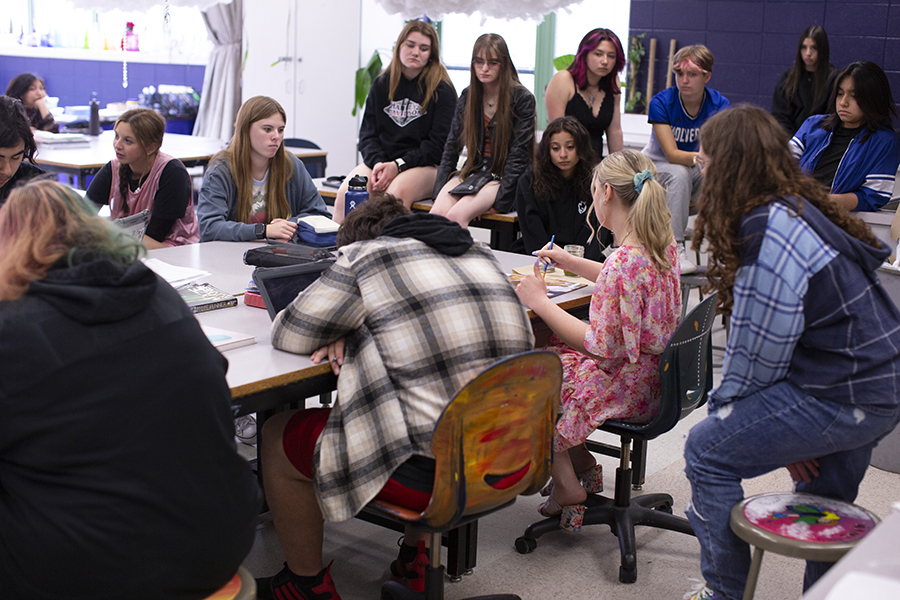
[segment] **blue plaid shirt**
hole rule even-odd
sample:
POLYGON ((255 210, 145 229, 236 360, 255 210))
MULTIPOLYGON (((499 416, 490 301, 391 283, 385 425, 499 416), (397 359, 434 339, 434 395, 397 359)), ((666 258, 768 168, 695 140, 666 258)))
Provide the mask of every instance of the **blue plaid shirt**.
POLYGON ((748 396, 785 378, 816 398, 850 404, 896 406, 900 384, 900 314, 879 283, 875 271, 890 251, 886 248, 876 249, 848 235, 806 201, 798 218, 796 199, 786 198, 755 209, 743 219, 740 229, 742 266, 735 280, 732 318, 721 385, 712 392, 710 404, 714 407, 748 396))

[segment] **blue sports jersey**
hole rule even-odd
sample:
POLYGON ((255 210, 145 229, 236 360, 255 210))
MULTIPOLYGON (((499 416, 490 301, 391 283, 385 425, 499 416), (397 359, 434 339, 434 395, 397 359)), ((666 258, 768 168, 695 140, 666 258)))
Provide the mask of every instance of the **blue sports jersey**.
MULTIPOLYGON (((706 87, 703 101, 696 117, 692 118, 688 116, 682 104, 678 88, 674 86, 655 94, 650 103, 648 114, 648 123, 667 124, 671 127, 678 149, 683 151, 692 152, 699 151, 700 142, 699 137, 700 129, 704 122, 719 111, 730 106, 730 102, 721 94, 715 90, 706 87)), ((655 134, 651 134, 651 138, 642 152, 653 160, 665 161, 666 157, 656 139, 655 134)))

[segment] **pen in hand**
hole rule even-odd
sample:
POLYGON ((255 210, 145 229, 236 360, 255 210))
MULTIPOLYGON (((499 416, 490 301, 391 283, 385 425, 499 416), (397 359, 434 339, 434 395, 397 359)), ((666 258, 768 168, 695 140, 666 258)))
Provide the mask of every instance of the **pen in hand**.
MULTIPOLYGON (((546 272, 548 267, 550 263, 545 259, 545 263, 542 270, 542 279, 545 279, 546 272)), ((555 239, 555 234, 551 237, 550 244, 548 250, 552 250, 555 239)))

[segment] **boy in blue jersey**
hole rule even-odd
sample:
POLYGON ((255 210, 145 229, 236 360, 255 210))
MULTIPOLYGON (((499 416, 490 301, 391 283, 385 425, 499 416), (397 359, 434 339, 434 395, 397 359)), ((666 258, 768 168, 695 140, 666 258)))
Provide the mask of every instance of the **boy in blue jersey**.
POLYGON ((684 245, 684 235, 688 220, 690 203, 699 196, 702 178, 696 163, 700 144, 699 131, 704 122, 716 113, 730 105, 729 101, 717 91, 705 87, 711 76, 714 59, 712 54, 704 45, 691 45, 683 48, 677 52, 673 60, 677 88, 669 88, 655 95, 650 102, 648 120, 653 129, 650 140, 642 152, 653 160, 656 166, 660 182, 667 188, 666 201, 672 216, 672 225, 678 246, 682 274, 694 272, 697 268, 686 256, 684 245))

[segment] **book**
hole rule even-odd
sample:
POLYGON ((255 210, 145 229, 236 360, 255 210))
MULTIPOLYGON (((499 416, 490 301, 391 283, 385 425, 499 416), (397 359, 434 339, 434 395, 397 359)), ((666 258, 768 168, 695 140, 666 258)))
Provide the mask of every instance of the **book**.
POLYGON ((298 218, 296 221, 305 223, 311 227, 316 234, 329 233, 336 233, 339 228, 339 224, 328 218, 321 215, 311 215, 298 218))
POLYGON ((221 308, 232 307, 237 305, 237 298, 207 283, 191 283, 176 289, 181 296, 194 313, 204 312, 221 308))
POLYGON ((220 352, 257 343, 254 336, 208 326, 201 323, 202 330, 214 347, 216 347, 220 352))

